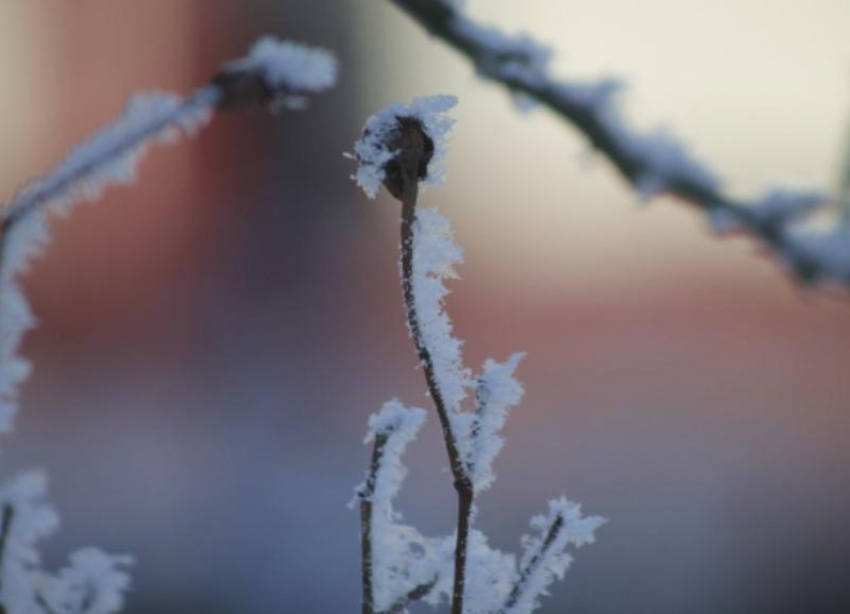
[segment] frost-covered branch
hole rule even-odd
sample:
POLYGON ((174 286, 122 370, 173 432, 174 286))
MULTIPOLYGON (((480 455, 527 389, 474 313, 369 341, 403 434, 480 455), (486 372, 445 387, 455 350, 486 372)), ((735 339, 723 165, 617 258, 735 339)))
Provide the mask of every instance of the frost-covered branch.
MULTIPOLYGON (((401 239, 401 277, 409 330, 425 375, 426 384, 439 417, 458 501, 456 534, 437 543, 442 550, 453 543, 453 561, 445 557, 443 569, 410 588, 410 582, 390 582, 396 596, 388 612, 403 612, 411 601, 424 595, 429 603, 436 604, 444 595, 450 599, 452 614, 496 614, 513 593, 525 595, 526 577, 517 571, 515 558, 488 547, 485 535, 473 528, 476 495, 490 486, 494 479, 492 464, 504 442, 499 434, 510 408, 518 404, 525 392, 514 374, 523 354, 517 352, 504 363, 488 360, 477 378, 463 365, 460 340, 456 338, 444 304, 448 291, 444 281, 457 277, 455 267, 464 257, 461 249, 454 241, 450 222, 436 210, 418 208, 418 183, 438 183, 443 179, 446 135, 453 122, 443 114, 457 103, 453 97, 441 96, 414 100, 410 107, 394 103, 369 119, 352 156, 361 164, 354 179, 374 199, 382 183, 402 204, 401 239), (463 401, 473 389, 476 401, 472 410, 464 410, 463 401), (454 575, 449 594, 444 579, 454 575)), ((361 504, 361 541, 363 560, 363 614, 383 611, 376 594, 379 583, 377 577, 387 563, 378 561, 376 492, 383 472, 394 489, 383 506, 387 518, 393 518, 389 500, 397 491, 404 474, 397 459, 400 452, 390 455, 388 449, 397 431, 407 434, 399 439, 406 445, 415 432, 410 425, 410 413, 394 401, 370 420, 370 441, 374 441, 371 469, 364 485, 358 491, 361 504)), ((567 542, 558 533, 540 555, 548 562, 550 550, 563 558, 567 542)), ((390 574, 403 567, 392 554, 382 557, 391 561, 390 574)), ((528 565, 528 577, 536 577, 537 563, 528 565)), ((394 526, 384 526, 380 534, 392 534, 394 526)), ((440 560, 429 553, 426 560, 440 560)), ((529 603, 535 603, 541 589, 529 603)))
POLYGON ((130 580, 126 569, 133 561, 130 557, 105 554, 93 548, 84 548, 72 554, 68 566, 55 573, 41 569, 38 542, 56 531, 59 516, 46 500, 46 480, 40 473, 21 474, 6 484, 0 491, 0 503, 3 509, 2 528, 2 550, 0 554, 0 602, 3 612, 11 614, 111 614, 121 609, 130 580))
MULTIPOLYGON (((35 320, 17 279, 48 240, 47 218, 52 214, 66 214, 79 202, 96 200, 108 186, 133 183, 139 160, 152 145, 174 143, 180 135, 191 136, 208 123, 214 113, 257 103, 270 103, 276 106, 303 106, 305 95, 326 90, 336 82, 336 62, 328 52, 265 37, 256 43, 245 58, 226 64, 210 82, 185 99, 166 93, 133 95, 123 115, 79 145, 52 171, 22 188, 3 209, 0 225, 0 434, 11 430, 17 407, 18 386, 28 375, 31 364, 17 353, 23 336, 35 320)), ((46 501, 46 480, 38 474, 23 474, 11 480, 0 488, 0 614, 111 614, 121 609, 130 580, 126 570, 131 558, 104 554, 95 548, 84 548, 71 555, 69 565, 55 574, 41 568, 37 544, 58 526, 58 515, 46 501)))
POLYGON ((495 28, 480 24, 468 17, 457 0, 390 0, 427 30, 467 57, 482 77, 503 84, 523 106, 533 102, 544 105, 585 135, 591 145, 607 159, 644 199, 664 192, 676 196, 700 209, 716 232, 740 231, 748 233, 778 259, 803 283, 820 283, 850 287, 850 221, 838 219, 829 230, 804 229, 798 222, 813 209, 832 204, 827 196, 812 192, 773 191, 751 201, 736 200, 726 192, 715 172, 694 157, 681 142, 665 131, 641 133, 627 126, 616 98, 623 86, 617 79, 603 79, 593 82, 574 82, 554 77, 549 67, 551 50, 526 35, 510 36, 495 28))
POLYGON ((371 118, 364 129, 364 137, 355 145, 355 156, 362 163, 355 179, 370 197, 374 197, 382 182, 402 204, 401 237, 401 276, 409 330, 423 368, 428 389, 440 420, 445 444, 458 498, 458 527, 455 554, 455 577, 452 605, 453 614, 462 614, 468 538, 472 520, 474 488, 462 449, 461 433, 456 421, 471 378, 460 359, 460 341, 453 337, 451 322, 443 310, 442 300, 447 292, 443 280, 454 275, 453 267, 463 256, 447 232, 447 221, 435 211, 418 211, 419 181, 439 182, 444 172, 440 166, 445 150, 445 137, 453 122, 443 114, 457 103, 451 96, 416 99, 410 108, 393 104, 371 118))
POLYGON ((437 584, 447 584, 449 576, 444 570, 451 568, 451 555, 443 540, 427 539, 412 527, 399 524, 400 514, 395 511, 392 504, 401 487, 406 471, 401 458, 409 443, 414 440, 425 419, 426 412, 420 409, 406 408, 397 401, 391 401, 369 419, 369 428, 365 442, 373 444, 372 460, 366 481, 356 489, 356 498, 359 502, 361 517, 362 584, 363 589, 362 612, 366 614, 403 612, 411 601, 429 597, 433 591, 433 603, 438 599, 437 584))
POLYGON ((547 593, 548 586, 555 580, 563 578, 573 559, 567 552, 568 546, 573 545, 577 547, 594 542, 594 531, 606 522, 603 518, 596 516, 582 518, 579 505, 563 497, 549 502, 548 514, 534 517, 531 521, 531 527, 538 532, 537 536, 525 536, 523 540, 525 548, 520 564, 520 568, 512 590, 498 614, 528 614, 539 605, 539 598, 547 593))
POLYGON ((302 105, 306 94, 324 91, 335 83, 337 62, 327 51, 264 37, 256 43, 245 58, 226 64, 209 83, 185 99, 166 93, 137 94, 130 99, 122 116, 74 148, 63 161, 50 172, 22 188, 3 209, 0 230, 0 434, 11 429, 17 402, 17 388, 30 372, 29 362, 17 354, 23 334, 34 325, 34 318, 18 284, 17 277, 49 239, 46 220, 50 214, 67 214, 76 203, 96 200, 109 185, 125 185, 134 182, 139 161, 152 145, 175 143, 181 135, 191 136, 208 123, 215 111, 235 109, 250 104, 302 105))

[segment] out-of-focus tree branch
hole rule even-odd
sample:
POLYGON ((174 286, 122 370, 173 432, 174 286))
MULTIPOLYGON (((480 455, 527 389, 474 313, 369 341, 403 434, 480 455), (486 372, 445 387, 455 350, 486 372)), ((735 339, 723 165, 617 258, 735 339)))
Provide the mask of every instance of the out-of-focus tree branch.
POLYGON ((744 231, 779 259, 798 280, 805 283, 828 283, 850 288, 850 229, 845 221, 826 231, 813 231, 801 228, 798 223, 814 209, 830 203, 831 199, 818 193, 775 190, 754 201, 743 201, 730 196, 710 169, 694 159, 681 144, 666 133, 639 133, 626 125, 615 99, 622 84, 612 79, 581 83, 555 78, 547 65, 551 51, 528 36, 509 36, 494 28, 480 24, 468 17, 455 1, 445 0, 389 0, 430 33, 455 49, 471 61, 480 76, 501 84, 522 100, 541 104, 581 132, 596 150, 607 159, 627 182, 644 198, 666 192, 701 210, 717 232, 744 231))

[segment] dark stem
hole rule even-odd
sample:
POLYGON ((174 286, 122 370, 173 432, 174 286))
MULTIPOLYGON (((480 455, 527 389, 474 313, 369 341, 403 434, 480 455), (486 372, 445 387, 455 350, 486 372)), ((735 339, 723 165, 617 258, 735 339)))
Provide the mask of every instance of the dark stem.
POLYGON ((2 505, 2 517, 0 520, 0 565, 2 565, 6 552, 6 550, 11 529, 15 514, 15 509, 9 502, 2 505))
POLYGON ((375 440, 369 472, 366 482, 358 494, 360 501, 361 529, 362 589, 362 614, 374 614, 374 590, 372 533, 373 507, 372 497, 374 495, 377 477, 388 436, 384 434, 377 434, 375 440))
POLYGON ((401 239, 402 259, 402 284, 409 328, 415 344, 420 362, 423 368, 428 389, 439 417, 458 500, 458 522, 455 552, 455 567, 451 614, 463 614, 467 554, 474 499, 473 485, 461 458, 456 439, 450 420, 449 413, 453 408, 448 408, 437 381, 431 353, 424 340, 416 307, 414 280, 413 274, 415 253, 414 249, 416 209, 418 193, 418 177, 411 172, 404 183, 401 195, 402 205, 401 239))
POLYGON ((381 613, 382 614, 402 614, 411 603, 424 597, 432 590, 436 583, 436 578, 428 583, 421 584, 410 591, 402 598, 396 601, 387 612, 381 613))
MULTIPOLYGON (((5 557, 12 526, 15 514, 15 509, 13 505, 9 503, 4 503, 2 507, 2 513, 0 513, 0 567, 1 569, 5 557)), ((6 614, 7 610, 5 604, 0 603, 0 614, 6 614)), ((0 582, 0 594, 2 594, 2 582, 0 582)))
POLYGON ((556 540, 563 527, 564 519, 559 514, 549 529, 539 550, 522 570, 518 579, 507 599, 503 607, 499 610, 498 614, 506 614, 514 607, 521 597, 526 587, 526 584, 529 578, 537 569, 556 540))
POLYGON ((38 589, 35 593, 34 597, 37 604, 48 614, 57 614, 47 601, 42 591, 38 589))

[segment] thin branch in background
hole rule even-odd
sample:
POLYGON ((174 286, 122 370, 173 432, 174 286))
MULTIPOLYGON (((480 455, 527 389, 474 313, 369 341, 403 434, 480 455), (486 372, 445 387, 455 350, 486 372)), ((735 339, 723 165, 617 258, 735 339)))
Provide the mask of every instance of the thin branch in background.
POLYGON ((548 66, 551 51, 528 36, 511 37, 495 28, 479 24, 467 16, 458 3, 447 0, 390 0, 429 32, 468 58, 482 77, 502 84, 525 104, 531 101, 545 106, 583 134, 597 151, 609 161, 629 184, 645 199, 663 193, 675 196, 701 210, 717 233, 744 231, 773 253, 800 282, 836 285, 850 289, 850 222, 839 220, 829 230, 812 230, 798 223, 812 211, 830 203, 830 197, 809 191, 771 190, 762 197, 751 201, 738 200, 726 193, 715 173, 692 156, 683 145, 666 132, 639 133, 627 126, 616 100, 622 86, 618 80, 606 79, 587 83, 573 82, 553 77, 548 66))
MULTIPOLYGON (((302 108, 308 94, 322 92, 335 85, 337 62, 329 52, 265 37, 256 42, 246 57, 226 64, 209 82, 184 100, 173 94, 155 93, 132 96, 123 116, 79 145, 53 170, 22 188, 3 208, 0 226, 0 434, 10 431, 17 408, 18 386, 29 374, 30 363, 18 354, 23 334, 34 325, 34 317, 17 279, 48 240, 47 218, 52 214, 65 214, 79 202, 96 200, 108 186, 133 183, 139 159, 152 145, 173 143, 181 136, 191 136, 207 124, 215 113, 257 104, 269 104, 273 107, 302 108)), ((56 529, 59 517, 46 500, 46 480, 39 474, 23 474, 9 481, 0 490, 3 514, 0 524, 0 608, 3 614, 112 614, 121 609, 130 581, 126 568, 132 561, 129 557, 109 555, 90 547, 73 552, 68 565, 55 573, 40 568, 37 543, 56 529)))
POLYGON ((190 136, 209 123, 215 111, 236 109, 255 104, 272 104, 278 106, 303 106, 305 95, 326 90, 336 82, 336 61, 328 52, 293 43, 264 38, 258 41, 245 58, 228 63, 207 84, 185 99, 166 93, 136 94, 128 102, 124 115, 80 144, 52 171, 22 188, 3 209, 0 230, 0 433, 10 430, 17 405, 17 388, 30 371, 29 362, 17 354, 23 334, 34 325, 34 319, 17 282, 18 275, 26 269, 31 259, 48 240, 46 217, 53 213, 66 214, 76 203, 96 200, 109 185, 127 185, 134 181, 139 160, 153 144, 174 144, 180 135, 190 136))

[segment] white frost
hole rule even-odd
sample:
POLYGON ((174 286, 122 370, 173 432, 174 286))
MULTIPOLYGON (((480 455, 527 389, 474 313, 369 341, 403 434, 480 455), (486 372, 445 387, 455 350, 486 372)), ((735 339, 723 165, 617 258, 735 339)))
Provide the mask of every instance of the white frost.
MULTIPOLYGON (((413 327, 418 330, 417 347, 428 351, 435 385, 444 404, 448 426, 462 466, 452 468, 457 478, 470 480, 475 495, 490 486, 495 478, 491 465, 504 443, 500 433, 510 408, 519 404, 525 391, 514 374, 524 354, 516 353, 503 363, 487 360, 480 376, 474 379, 462 361, 462 341, 456 338, 444 303, 449 291, 444 282, 457 277, 456 266, 463 261, 463 250, 455 243, 450 221, 434 209, 417 208, 412 229, 412 261, 413 327), (465 411, 461 405, 472 387, 476 393, 475 411, 465 411)), ((401 516, 391 506, 407 472, 400 457, 419 429, 426 414, 421 410, 408 409, 393 400, 370 419, 366 442, 375 444, 373 464, 366 482, 356 490, 364 515, 372 505, 369 529, 372 542, 373 607, 376 612, 405 612, 412 589, 426 588, 422 600, 433 606, 452 600, 456 534, 438 540, 425 537, 412 527, 400 524, 401 516)), ((571 560, 566 548, 592 542, 594 530, 604 521, 599 517, 582 518, 579 507, 563 498, 550 502, 549 514, 535 518, 531 524, 541 535, 523 540, 525 551, 519 569, 515 557, 489 547, 485 534, 471 527, 476 513, 473 505, 467 542, 463 611, 467 614, 502 614, 531 611, 554 579, 563 576, 571 560)), ((387 146, 394 139, 399 117, 418 117, 430 136, 436 133, 414 103, 410 109, 394 104, 369 119, 362 138, 355 146, 355 156, 361 163, 355 180, 373 199, 385 177, 385 165, 397 154, 387 146)), ((609 98, 605 90, 581 92, 588 104, 609 98)), ((451 120, 441 118, 436 129, 443 137, 451 125, 451 120)), ((442 111, 454 105, 453 99, 437 106, 442 111)), ((442 150, 442 141, 435 139, 435 145, 442 150)), ((428 179, 435 179, 429 166, 428 179)))
POLYGON ((463 251, 454 241, 451 225, 447 218, 434 209, 418 209, 416 215, 413 237, 413 287, 415 307, 423 343, 430 353, 436 380, 450 415, 456 415, 472 383, 471 371, 463 366, 461 352, 462 342, 453 336, 453 326, 444 308, 444 300, 449 292, 445 285, 445 280, 457 278, 456 265, 463 261, 463 251))
POLYGON ((339 67, 335 56, 327 50, 289 41, 280 41, 273 37, 267 36, 259 39, 252 47, 246 57, 229 63, 228 67, 240 70, 259 71, 273 96, 272 109, 281 106, 292 109, 300 109, 307 105, 304 94, 323 92, 333 87, 337 81, 339 67))
POLYGON ((509 410, 520 403, 525 390, 514 374, 525 353, 516 353, 502 364, 489 359, 485 362, 482 374, 478 377, 476 389, 476 411, 472 429, 471 456, 468 461, 472 476, 472 481, 476 492, 480 492, 491 486, 495 478, 491 465, 505 443, 499 432, 504 425, 509 410))
POLYGON ((402 599, 412 590, 421 585, 434 584, 429 595, 433 603, 447 589, 452 568, 452 550, 443 540, 427 538, 412 526, 400 524, 401 514, 395 511, 392 503, 400 488, 407 471, 401 458, 409 443, 414 440, 425 419, 426 413, 423 409, 407 408, 395 400, 385 404, 381 411, 370 417, 368 433, 365 442, 369 444, 380 438, 385 441, 370 493, 368 481, 357 488, 357 497, 370 499, 372 503, 371 536, 373 569, 373 598, 376 612, 388 611, 394 603, 402 599))
POLYGON ((133 563, 132 557, 108 555, 95 548, 83 548, 70 555, 70 564, 54 576, 45 574, 41 579, 41 599, 51 608, 46 614, 112 614, 123 608, 126 592, 130 587, 130 577, 125 568, 133 563))
POLYGON ((139 160, 153 143, 173 143, 178 134, 192 134, 209 120, 213 93, 202 90, 199 95, 184 104, 179 97, 170 94, 156 93, 133 96, 128 103, 124 115, 112 124, 95 133, 86 141, 79 145, 48 175, 25 186, 3 212, 11 224, 3 236, 0 259, 0 432, 11 430, 17 403, 17 388, 30 372, 29 362, 18 355, 21 340, 26 331, 34 326, 35 321, 17 280, 19 274, 25 272, 33 256, 39 253, 49 239, 47 216, 52 213, 67 214, 76 203, 96 200, 109 185, 127 185, 134 181, 139 160))
POLYGON ((464 599, 465 605, 464 611, 469 614, 492 614, 498 612, 506 602, 516 578, 516 557, 512 554, 504 553, 489 546, 486 536, 480 531, 474 529, 470 531, 467 558, 467 575, 464 599))
POLYGON ((8 614, 111 614, 121 608, 124 593, 129 586, 129 577, 123 568, 130 562, 127 557, 111 556, 92 548, 80 550, 71 556, 70 565, 55 575, 42 568, 37 544, 55 531, 59 523, 58 515, 46 499, 46 480, 42 473, 24 473, 12 479, 0 489, 0 507, 2 511, 2 563, 0 567, 0 601, 8 614))
MULTIPOLYGON (((67 214, 77 203, 96 200, 108 186, 132 184, 140 159, 152 144, 172 144, 180 137, 194 134, 208 122, 222 93, 217 85, 208 85, 186 99, 167 93, 137 94, 130 99, 122 116, 78 145, 49 174, 24 186, 2 212, 3 229, 0 238, 0 433, 11 431, 18 400, 18 387, 30 372, 30 363, 18 354, 24 332, 35 326, 35 319, 17 279, 49 240, 47 218, 52 214, 67 214)), ((124 569, 132 561, 127 557, 107 555, 91 547, 73 553, 68 566, 55 575, 41 568, 37 544, 58 527, 58 515, 46 501, 46 479, 39 473, 21 475, 0 487, 0 608, 7 614, 112 614, 121 608, 131 579, 124 569)), ((260 40, 246 61, 263 66, 270 87, 288 87, 294 91, 321 91, 334 83, 336 66, 326 53, 260 40)))
POLYGON ((524 551, 519 564, 520 576, 517 580, 518 589, 515 593, 515 600, 513 606, 506 610, 505 614, 528 614, 540 605, 540 598, 548 594, 548 588, 555 579, 563 579, 573 559, 566 549, 571 545, 577 547, 595 542, 594 531, 607 521, 599 516, 582 517, 579 505, 563 497, 549 501, 548 513, 533 517, 529 524, 536 534, 531 536, 524 536, 522 540, 524 551))
POLYGON ((457 98, 449 95, 438 95, 414 99, 409 107, 398 103, 392 103, 368 119, 364 127, 362 138, 355 143, 354 153, 349 156, 359 161, 359 167, 353 178, 371 200, 375 198, 385 178, 384 166, 398 153, 389 149, 389 145, 398 126, 398 118, 411 118, 419 121, 425 133, 434 143, 434 151, 427 168, 427 174, 422 182, 426 185, 437 185, 443 183, 446 173, 445 161, 448 149, 448 134, 455 121, 445 114, 457 104, 457 98))

